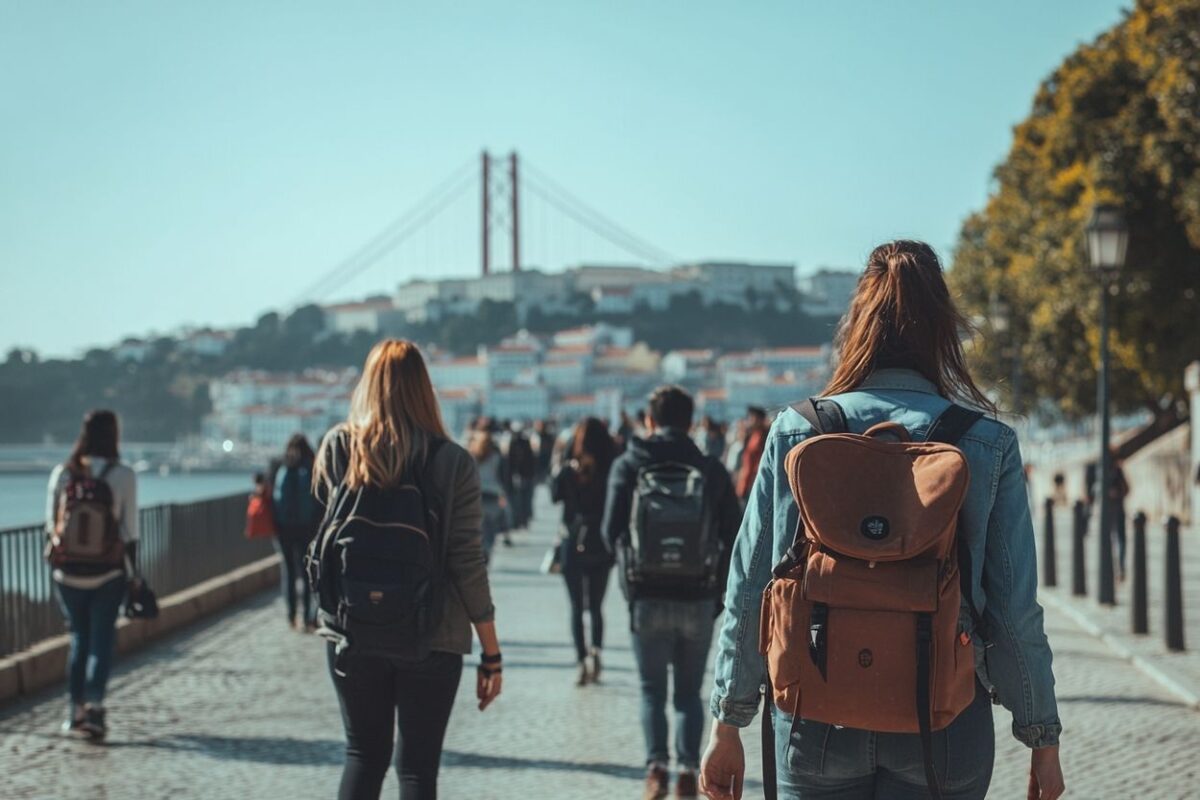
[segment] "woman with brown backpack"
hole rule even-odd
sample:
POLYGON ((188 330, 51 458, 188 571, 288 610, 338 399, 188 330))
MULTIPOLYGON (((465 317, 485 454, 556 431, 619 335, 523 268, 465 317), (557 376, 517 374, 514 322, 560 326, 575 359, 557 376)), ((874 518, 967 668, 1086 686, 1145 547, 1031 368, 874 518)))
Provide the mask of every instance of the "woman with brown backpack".
POLYGON ((327 434, 317 459, 315 477, 319 496, 329 509, 307 562, 320 604, 318 634, 327 639, 329 672, 340 702, 346 737, 346 760, 338 796, 342 800, 376 800, 391 761, 397 732, 396 764, 403 800, 431 800, 437 796, 437 779, 444 737, 463 670, 463 657, 472 650, 472 627, 482 650, 475 686, 479 710, 486 709, 502 691, 502 663, 481 539, 480 482, 475 460, 448 437, 425 363, 417 347, 408 341, 386 340, 371 350, 353 397, 348 420, 327 434))
POLYGON ((47 553, 58 598, 70 630, 70 649, 67 668, 70 711, 62 730, 69 735, 101 740, 107 735, 105 696, 115 644, 115 628, 120 608, 132 581, 138 581, 135 570, 138 533, 137 479, 133 470, 119 459, 119 422, 113 411, 93 410, 85 416, 81 432, 67 461, 52 470, 48 487, 46 525, 49 542, 47 553))
POLYGON ((578 667, 576 686, 599 682, 604 629, 603 604, 614 560, 604 543, 601 532, 609 473, 617 453, 617 446, 603 422, 594 416, 578 422, 572 436, 569 457, 551 481, 552 501, 562 504, 562 531, 559 560, 570 603, 570 620, 578 667), (585 609, 590 619, 591 629, 590 649, 585 635, 584 622, 585 609))
POLYGON ((968 327, 951 299, 937 254, 924 242, 894 241, 873 250, 839 334, 835 372, 821 397, 782 411, 771 428, 733 553, 719 640, 711 707, 716 720, 702 769, 701 788, 711 798, 740 798, 745 768, 739 730, 753 722, 765 680, 764 779, 768 797, 974 800, 986 797, 994 758, 993 697, 1012 713, 1014 736, 1032 750, 1028 798, 1054 800, 1065 791, 1058 750, 1060 731, 1049 648, 1037 599, 1035 544, 1019 449, 1013 429, 970 407, 996 411, 967 371, 960 336, 968 327))

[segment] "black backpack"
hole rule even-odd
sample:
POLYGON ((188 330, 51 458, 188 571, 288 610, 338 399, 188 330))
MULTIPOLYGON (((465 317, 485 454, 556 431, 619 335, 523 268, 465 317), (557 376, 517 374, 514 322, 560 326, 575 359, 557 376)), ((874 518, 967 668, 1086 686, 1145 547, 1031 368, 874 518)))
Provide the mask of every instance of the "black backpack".
POLYGON ((631 513, 630 534, 623 553, 624 574, 629 588, 635 595, 640 588, 664 589, 711 588, 715 587, 719 565, 719 544, 708 494, 707 465, 703 467, 679 462, 661 462, 640 468, 637 473, 631 513))
POLYGON ((403 484, 385 489, 373 487, 351 490, 340 480, 319 533, 310 546, 307 562, 308 577, 320 601, 321 635, 337 644, 338 656, 350 653, 419 661, 429 655, 431 639, 442 615, 444 592, 445 539, 438 511, 440 505, 426 479, 427 470, 444 440, 432 440, 421 468, 412 470, 403 484))

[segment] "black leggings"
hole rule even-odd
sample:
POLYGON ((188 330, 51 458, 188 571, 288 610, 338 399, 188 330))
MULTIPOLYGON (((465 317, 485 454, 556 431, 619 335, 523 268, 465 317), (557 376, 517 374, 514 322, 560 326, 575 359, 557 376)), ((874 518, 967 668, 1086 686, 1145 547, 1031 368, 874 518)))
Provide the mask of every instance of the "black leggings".
POLYGON ((341 668, 345 675, 338 675, 335 669, 334 645, 328 645, 329 670, 339 699, 347 742, 346 759, 338 796, 339 800, 377 800, 393 755, 393 741, 398 722, 399 742, 395 758, 402 800, 435 800, 437 796, 437 779, 444 737, 463 668, 463 656, 437 651, 421 662, 403 662, 372 656, 350 656, 342 659, 341 668))
POLYGON ((604 622, 603 617, 603 603, 607 588, 611 566, 607 564, 584 566, 569 565, 563 569, 563 573, 570 601, 571 629, 578 660, 582 661, 588 653, 585 638, 583 616, 585 608, 590 612, 592 639, 591 646, 599 650, 603 645, 604 622))

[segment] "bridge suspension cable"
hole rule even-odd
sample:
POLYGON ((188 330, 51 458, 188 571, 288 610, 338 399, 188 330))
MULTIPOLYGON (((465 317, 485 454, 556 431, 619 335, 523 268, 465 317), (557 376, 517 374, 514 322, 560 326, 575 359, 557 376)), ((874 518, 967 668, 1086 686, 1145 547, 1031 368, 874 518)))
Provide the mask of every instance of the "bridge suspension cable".
POLYGON ((525 188, 562 213, 619 249, 653 265, 664 266, 677 261, 672 255, 635 235, 573 194, 527 160, 523 160, 526 180, 522 182, 525 188))
POLYGON ((432 220, 475 183, 474 168, 477 162, 472 158, 456 169, 433 190, 386 226, 351 255, 337 264, 297 296, 296 304, 316 301, 352 280, 377 263, 432 220))

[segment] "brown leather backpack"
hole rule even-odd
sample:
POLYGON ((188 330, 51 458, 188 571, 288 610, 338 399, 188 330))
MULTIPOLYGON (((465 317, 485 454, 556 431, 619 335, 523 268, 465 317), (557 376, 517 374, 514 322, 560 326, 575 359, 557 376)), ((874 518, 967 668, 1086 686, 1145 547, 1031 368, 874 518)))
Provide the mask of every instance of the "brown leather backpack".
POLYGON ((893 422, 879 423, 861 435, 849 433, 842 410, 832 400, 811 400, 796 407, 811 423, 816 433, 789 451, 784 468, 800 513, 796 537, 763 595, 759 648, 766 658, 773 702, 793 717, 877 732, 921 733, 928 784, 934 797, 941 797, 929 750, 931 732, 945 727, 972 702, 975 694, 974 650, 969 636, 959 625, 962 585, 968 585, 967 549, 957 541, 959 515, 969 484, 968 462, 954 443, 982 414, 952 405, 934 422, 925 441, 913 441, 905 427, 893 422))

